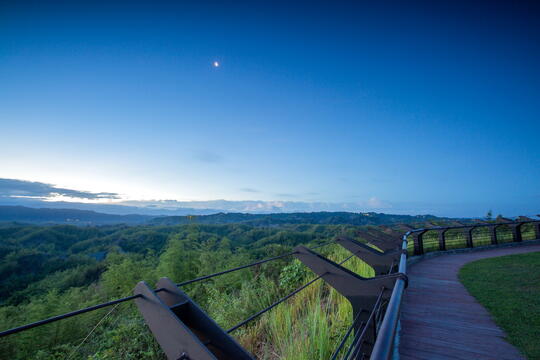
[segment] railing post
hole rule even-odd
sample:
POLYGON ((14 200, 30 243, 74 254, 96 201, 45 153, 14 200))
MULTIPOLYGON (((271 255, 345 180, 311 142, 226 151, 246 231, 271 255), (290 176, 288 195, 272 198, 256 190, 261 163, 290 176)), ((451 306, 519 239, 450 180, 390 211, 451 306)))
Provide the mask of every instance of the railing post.
POLYGON ((414 255, 420 255, 424 254, 423 237, 423 235, 425 231, 421 231, 412 234, 414 243, 414 255))
POLYGON ((497 225, 494 225, 489 227, 491 242, 491 244, 496 245, 498 243, 497 239, 497 235, 496 228, 497 230, 497 225))
POLYGON ((398 264, 401 252, 396 250, 392 251, 381 252, 367 245, 346 237, 340 237, 336 239, 336 243, 348 250, 363 261, 365 262, 374 269, 376 275, 381 275, 390 273, 393 269, 398 264))
POLYGON ((522 241, 521 226, 524 224, 522 223, 518 223, 520 224, 512 225, 512 231, 513 241, 516 242, 520 242, 522 241))
MULTIPOLYGON (((343 296, 350 302, 353 310, 353 319, 358 318, 359 322, 355 324, 354 328, 355 334, 359 334, 363 332, 362 326, 366 326, 362 341, 363 347, 366 353, 370 354, 375 341, 375 334, 372 330, 369 323, 374 307, 377 302, 377 297, 381 294, 383 300, 387 301, 390 296, 397 279, 401 278, 401 274, 397 273, 369 278, 364 278, 336 263, 305 247, 300 245, 295 248, 295 257, 299 260, 343 296)), ((353 359, 360 359, 354 356, 353 359)))
POLYGON ((395 250, 399 248, 400 244, 399 242, 400 240, 396 238, 386 234, 383 236, 376 236, 365 231, 357 231, 357 236, 365 240, 369 243, 376 246, 383 251, 395 250))
POLYGON ((441 229, 438 234, 439 246, 439 250, 442 251, 446 250, 446 241, 445 234, 448 229, 441 229))
POLYGON ((475 228, 476 227, 469 227, 471 228, 466 228, 465 231, 466 239, 466 243, 468 248, 473 248, 473 246, 472 233, 475 228))
POLYGON ((246 351, 229 335, 225 332, 192 300, 168 278, 163 278, 158 281, 157 288, 161 290, 156 292, 143 281, 139 282, 135 288, 134 293, 141 296, 135 300, 136 304, 146 323, 169 360, 185 359, 216 360, 253 360, 252 356, 246 351))
MULTIPOLYGON (((374 348, 370 360, 388 360, 392 358, 394 353, 393 342, 396 333, 401 300, 404 288, 402 280, 398 279, 394 288, 381 325, 378 332, 378 337, 374 348)), ((535 237, 540 240, 540 221, 533 221, 530 219, 522 219, 519 221, 514 221, 500 217, 498 217, 496 223, 483 223, 475 225, 465 225, 453 226, 446 228, 436 228, 439 232, 439 249, 446 248, 446 243, 445 234, 448 229, 462 229, 466 239, 467 247, 474 248, 473 237, 473 231, 479 227, 488 227, 490 233, 491 243, 494 245, 498 244, 498 240, 497 231, 500 226, 510 226, 512 229, 514 241, 522 241, 522 237, 521 226, 526 223, 534 223, 535 237)), ((414 252, 416 256, 424 252, 422 235, 427 230, 419 228, 418 232, 408 232, 413 236, 414 244, 414 252)), ((405 273, 406 259, 405 254, 400 261, 400 272, 405 273)), ((407 247, 406 241, 404 241, 403 248, 407 247)))

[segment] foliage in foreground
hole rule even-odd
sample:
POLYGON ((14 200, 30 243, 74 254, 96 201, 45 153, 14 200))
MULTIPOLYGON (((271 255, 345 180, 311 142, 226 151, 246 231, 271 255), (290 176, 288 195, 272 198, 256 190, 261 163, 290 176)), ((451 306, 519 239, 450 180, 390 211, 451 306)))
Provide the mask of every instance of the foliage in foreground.
POLYGON ((524 254, 519 254, 480 260, 467 264, 459 271, 459 278, 467 289, 492 315, 499 326, 504 329, 508 337, 508 341, 514 345, 530 359, 540 359, 540 252, 524 254))
MULTIPOLYGON (((167 227, 116 227, 78 228, 67 226, 40 227, 17 225, 0 229, 0 271, 3 279, 9 280, 2 284, 0 315, 0 328, 5 329, 123 296, 130 295, 135 284, 142 279, 153 285, 159 277, 166 276, 177 282, 287 252, 298 244, 315 245, 344 233, 354 237, 357 227, 334 225, 296 225, 277 228, 255 228, 243 225, 227 225, 221 226, 191 225, 167 227)), ((148 330, 133 303, 124 303, 112 308, 103 309, 23 332, 0 340, 2 359, 164 359, 164 355, 148 330)), ((323 281, 317 281, 304 291, 233 334, 247 349, 263 359, 327 359, 351 320, 351 310, 346 300, 325 285, 323 281)), ((186 286, 185 290, 224 328, 230 327, 313 278, 313 274, 296 260, 286 258, 203 282, 186 286)), ((338 261, 349 254, 335 244, 317 250, 338 261)), ((351 259, 345 266, 365 276, 372 270, 357 259, 351 259)))

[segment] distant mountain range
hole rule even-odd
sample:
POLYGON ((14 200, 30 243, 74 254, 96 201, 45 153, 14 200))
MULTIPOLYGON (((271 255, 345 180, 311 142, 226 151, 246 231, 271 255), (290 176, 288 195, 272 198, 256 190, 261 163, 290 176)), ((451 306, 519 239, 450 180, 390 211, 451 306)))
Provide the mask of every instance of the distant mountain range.
POLYGON ((0 206, 20 206, 32 208, 65 209, 72 209, 93 211, 107 214, 122 215, 129 215, 134 214, 149 215, 154 217, 159 216, 176 216, 196 214, 200 215, 217 213, 224 210, 219 209, 208 208, 172 207, 167 208, 155 206, 151 204, 144 203, 139 206, 130 203, 126 204, 107 203, 103 204, 97 203, 70 202, 62 201, 45 201, 40 199, 5 197, 0 196, 0 206))
POLYGON ((424 223, 432 221, 447 221, 455 219, 437 217, 430 215, 396 215, 370 212, 364 213, 342 212, 300 212, 298 213, 251 214, 245 213, 221 213, 209 215, 193 216, 172 216, 155 218, 148 223, 159 225, 200 224, 222 224, 237 223, 255 226, 276 226, 288 224, 314 224, 329 225, 338 224, 361 225, 377 225, 424 223))
MULTIPOLYGON (((109 214, 122 215, 139 214, 144 215, 161 216, 204 215, 219 213, 245 213, 262 214, 308 212, 352 212, 373 211, 383 212, 391 210, 395 213, 408 214, 412 212, 399 207, 393 207, 389 204, 374 197, 366 201, 344 202, 300 201, 268 200, 230 200, 218 199, 185 201, 170 199, 137 199, 122 199, 121 195, 113 192, 91 192, 58 187, 51 184, 15 179, 0 178, 0 205, 11 206, 23 206, 33 208, 75 209, 99 212, 109 214)), ((432 213, 428 210, 411 211, 417 214, 432 213)))
POLYGON ((325 212, 375 213, 412 214, 432 214, 462 218, 483 216, 489 209, 493 209, 495 213, 500 214, 500 207, 505 209, 505 216, 525 215, 530 216, 537 214, 537 209, 522 202, 502 203, 496 206, 492 203, 476 204, 467 202, 446 204, 427 202, 388 202, 374 197, 345 202, 341 201, 305 201, 292 199, 286 200, 226 200, 222 199, 198 200, 154 199, 124 199, 121 194, 110 192, 92 192, 65 188, 46 183, 16 179, 0 178, 0 206, 22 206, 31 208, 70 209, 84 210, 107 214, 122 215, 140 214, 154 217, 163 216, 206 215, 221 213, 239 213, 262 214, 325 212))
POLYGON ((426 223, 432 221, 448 221, 453 219, 437 217, 430 215, 395 215, 370 212, 364 213, 340 212, 306 212, 262 214, 234 213, 219 213, 207 215, 167 216, 154 217, 150 215, 136 214, 122 215, 102 213, 88 210, 70 209, 33 208, 21 206, 0 206, 0 222, 15 222, 39 224, 63 224, 86 225, 121 224, 173 225, 192 224, 227 224, 238 223, 255 226, 276 226, 288 224, 319 224, 323 225, 334 224, 366 225, 426 223))
POLYGON ((45 223, 58 224, 91 225, 102 224, 117 224, 121 223, 128 224, 139 224, 144 223, 154 218, 153 216, 135 214, 129 215, 119 215, 100 213, 94 211, 73 209, 32 208, 20 206, 0 206, 0 222, 15 222, 39 224, 47 224, 45 223))

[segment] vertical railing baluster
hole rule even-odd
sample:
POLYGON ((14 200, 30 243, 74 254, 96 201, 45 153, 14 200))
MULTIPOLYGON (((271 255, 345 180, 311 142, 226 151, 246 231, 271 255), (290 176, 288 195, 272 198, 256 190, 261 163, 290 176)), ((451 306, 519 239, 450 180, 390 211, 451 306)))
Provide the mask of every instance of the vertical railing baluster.
POLYGON ((489 227, 491 242, 492 245, 496 245, 498 243, 497 238, 497 225, 494 225, 489 227))
POLYGON ((423 237, 424 232, 422 231, 413 234, 414 248, 414 255, 420 255, 424 254, 423 237))
POLYGON ((446 231, 449 229, 441 229, 443 230, 439 230, 438 236, 439 244, 439 250, 442 251, 446 250, 446 235, 445 237, 446 231))
POLYGON ((521 242, 522 240, 521 225, 522 227, 523 223, 519 223, 519 224, 511 226, 512 227, 512 231, 513 241, 516 242, 521 242))
POLYGON ((466 242, 466 244, 468 248, 472 248, 474 246, 473 244, 472 235, 472 231, 473 231, 475 227, 465 228, 466 242))

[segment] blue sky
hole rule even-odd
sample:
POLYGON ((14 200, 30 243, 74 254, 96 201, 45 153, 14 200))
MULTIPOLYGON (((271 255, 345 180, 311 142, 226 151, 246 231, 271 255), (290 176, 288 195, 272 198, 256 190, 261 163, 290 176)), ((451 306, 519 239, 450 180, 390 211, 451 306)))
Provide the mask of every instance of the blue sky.
POLYGON ((295 2, 294 7, 286 2, 186 2, 174 5, 170 2, 22 2, 0 4, 0 178, 36 181, 83 191, 120 193, 125 199, 240 200, 353 203, 390 212, 429 212, 440 215, 465 216, 482 215, 489 209, 509 215, 540 213, 540 159, 537 140, 540 133, 540 51, 539 8, 534 3, 462 2, 295 2))

